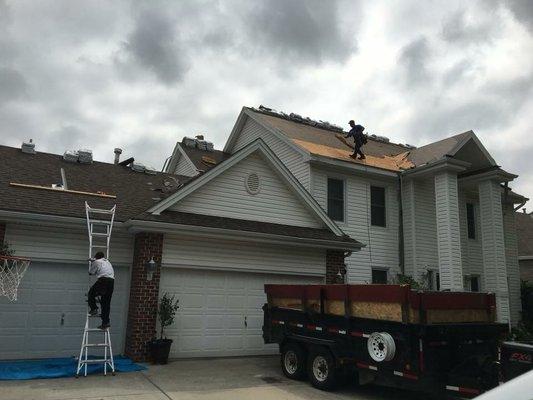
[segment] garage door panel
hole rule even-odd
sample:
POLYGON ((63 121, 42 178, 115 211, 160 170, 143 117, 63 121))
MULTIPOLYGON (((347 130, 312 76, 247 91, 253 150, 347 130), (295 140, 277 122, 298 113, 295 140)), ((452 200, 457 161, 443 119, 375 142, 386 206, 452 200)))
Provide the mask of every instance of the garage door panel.
POLYGON ((323 280, 318 277, 309 277, 222 271, 214 271, 189 269, 163 268, 160 294, 167 292, 175 295, 180 301, 180 308, 173 325, 166 330, 167 336, 175 341, 171 349, 171 357, 202 357, 247 355, 276 353, 279 348, 275 345, 264 345, 262 337, 263 313, 261 308, 266 301, 264 290, 264 283, 319 283, 323 280))
MULTIPOLYGON (((4 297, 0 297, 0 359, 55 357, 73 356, 78 354, 85 322, 87 286, 88 285, 87 264, 66 264, 34 262, 30 266, 20 285, 17 302, 11 303, 4 297), (9 342, 11 346, 4 346, 9 342)), ((129 268, 117 267, 115 273, 117 278, 112 302, 111 327, 113 347, 116 354, 122 354, 127 313, 129 286, 129 268)))

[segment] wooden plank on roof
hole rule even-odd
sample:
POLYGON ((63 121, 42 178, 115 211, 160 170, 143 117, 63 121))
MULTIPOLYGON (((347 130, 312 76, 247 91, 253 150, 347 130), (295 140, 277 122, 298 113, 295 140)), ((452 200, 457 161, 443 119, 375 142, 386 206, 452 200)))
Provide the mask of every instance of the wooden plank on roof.
POLYGON ((26 188, 44 190, 52 191, 56 192, 69 193, 83 195, 98 197, 107 198, 111 198, 116 199, 117 196, 104 193, 87 192, 83 191, 71 190, 67 190, 63 189, 37 185, 26 184, 10 182, 10 186, 26 188))

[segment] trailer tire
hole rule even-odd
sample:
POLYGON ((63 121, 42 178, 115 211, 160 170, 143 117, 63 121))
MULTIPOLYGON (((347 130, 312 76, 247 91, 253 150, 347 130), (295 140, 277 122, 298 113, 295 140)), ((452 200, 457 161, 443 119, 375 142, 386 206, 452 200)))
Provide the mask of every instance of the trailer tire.
POLYGON ((299 380, 303 380, 306 375, 306 361, 307 355, 306 351, 303 346, 297 343, 287 343, 282 347, 281 354, 281 367, 284 375, 290 379, 299 380))
POLYGON ((331 390, 335 388, 338 382, 339 371, 336 366, 335 360, 330 351, 324 347, 313 347, 308 357, 307 370, 310 382, 316 388, 322 390, 331 390))

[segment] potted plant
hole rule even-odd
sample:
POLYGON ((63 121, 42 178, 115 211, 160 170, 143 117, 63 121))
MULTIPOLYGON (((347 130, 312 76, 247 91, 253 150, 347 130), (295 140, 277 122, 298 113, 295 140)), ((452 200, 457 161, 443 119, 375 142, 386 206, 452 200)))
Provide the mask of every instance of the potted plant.
POLYGON ((160 300, 158 308, 158 317, 160 325, 160 339, 154 339, 149 342, 149 347, 153 364, 166 364, 168 360, 172 339, 168 339, 164 334, 165 328, 169 326, 173 323, 175 315, 179 307, 179 300, 175 300, 175 295, 170 296, 168 293, 165 293, 160 300))

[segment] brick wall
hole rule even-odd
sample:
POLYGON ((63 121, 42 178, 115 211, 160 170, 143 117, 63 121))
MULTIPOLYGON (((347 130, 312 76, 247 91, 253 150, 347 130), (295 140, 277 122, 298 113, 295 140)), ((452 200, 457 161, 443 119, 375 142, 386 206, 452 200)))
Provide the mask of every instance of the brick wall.
POLYGON ((163 244, 163 234, 142 232, 135 235, 134 254, 132 268, 129 305, 125 350, 125 354, 135 361, 147 361, 147 342, 156 337, 156 314, 158 302, 160 275, 160 268, 163 244), (146 263, 153 257, 157 265, 151 281, 147 281, 146 263))
POLYGON ((327 250, 326 257, 326 284, 344 283, 344 277, 346 273, 346 267, 344 262, 345 258, 344 256, 344 252, 340 250, 327 250), (339 268, 343 276, 342 278, 338 276, 339 268))

